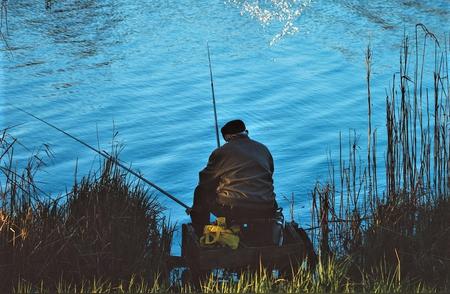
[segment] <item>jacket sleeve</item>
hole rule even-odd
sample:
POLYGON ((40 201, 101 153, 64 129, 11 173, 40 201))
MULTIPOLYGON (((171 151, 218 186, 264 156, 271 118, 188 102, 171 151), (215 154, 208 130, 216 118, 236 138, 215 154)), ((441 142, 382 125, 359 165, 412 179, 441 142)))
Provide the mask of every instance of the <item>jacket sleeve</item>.
POLYGON ((221 157, 220 153, 217 148, 210 156, 206 167, 199 173, 199 184, 203 189, 210 190, 215 190, 218 186, 221 173, 221 157))

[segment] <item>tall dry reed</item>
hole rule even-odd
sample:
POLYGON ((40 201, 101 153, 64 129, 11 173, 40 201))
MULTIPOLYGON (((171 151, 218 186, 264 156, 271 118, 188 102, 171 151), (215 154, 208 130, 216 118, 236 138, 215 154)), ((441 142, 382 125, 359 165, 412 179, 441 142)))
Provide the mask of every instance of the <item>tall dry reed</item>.
POLYGON ((368 99, 368 124, 367 155, 364 161, 356 132, 348 132, 348 157, 345 153, 341 136, 340 144, 338 180, 335 180, 335 164, 330 161, 330 180, 324 184, 318 183, 312 193, 312 219, 317 229, 313 231, 313 239, 320 242, 319 246, 322 255, 351 256, 356 276, 372 271, 382 261, 391 269, 401 263, 403 276, 422 280, 435 285, 448 285, 450 278, 450 175, 449 96, 448 43, 443 44, 423 25, 417 24, 413 47, 407 35, 403 40, 400 61, 399 73, 394 75, 392 84, 386 95, 386 125, 387 145, 384 153, 385 185, 378 183, 377 133, 372 128, 372 97, 370 88, 372 53, 369 47, 366 54, 368 99), (426 76, 431 60, 431 75, 426 76))

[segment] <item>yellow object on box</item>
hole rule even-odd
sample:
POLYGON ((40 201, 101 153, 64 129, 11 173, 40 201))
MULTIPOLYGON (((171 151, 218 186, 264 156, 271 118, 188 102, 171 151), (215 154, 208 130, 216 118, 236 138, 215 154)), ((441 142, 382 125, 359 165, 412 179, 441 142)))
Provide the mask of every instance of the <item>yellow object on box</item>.
POLYGON ((203 235, 200 239, 200 245, 204 247, 208 247, 216 245, 228 246, 232 249, 237 249, 239 244, 239 238, 238 234, 240 229, 239 226, 233 226, 229 228, 226 227, 226 221, 225 217, 218 217, 215 224, 205 226, 203 231, 203 235))

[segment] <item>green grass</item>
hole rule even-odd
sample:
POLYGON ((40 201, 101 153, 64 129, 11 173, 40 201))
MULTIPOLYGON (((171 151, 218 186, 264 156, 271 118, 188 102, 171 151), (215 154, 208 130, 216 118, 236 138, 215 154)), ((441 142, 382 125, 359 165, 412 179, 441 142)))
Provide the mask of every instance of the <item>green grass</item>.
MULTIPOLYGON (((19 282, 14 290, 19 293, 46 293, 50 292, 61 293, 73 292, 78 293, 165 293, 169 292, 178 293, 196 293, 200 292, 207 293, 353 293, 357 292, 382 293, 424 293, 437 292, 438 289, 424 286, 418 281, 408 280, 402 280, 401 275, 400 263, 392 272, 383 264, 367 273, 361 273, 363 279, 357 283, 350 278, 348 262, 330 259, 326 261, 320 261, 314 272, 301 267, 295 269, 291 279, 277 277, 263 268, 255 272, 246 271, 232 278, 223 278, 213 274, 202 282, 199 289, 190 284, 169 285, 157 279, 148 280, 134 277, 125 282, 113 283, 106 279, 94 279, 82 281, 79 285, 60 281, 56 285, 42 284, 33 285, 24 281, 19 282)), ((439 289, 442 291, 447 289, 439 289)))

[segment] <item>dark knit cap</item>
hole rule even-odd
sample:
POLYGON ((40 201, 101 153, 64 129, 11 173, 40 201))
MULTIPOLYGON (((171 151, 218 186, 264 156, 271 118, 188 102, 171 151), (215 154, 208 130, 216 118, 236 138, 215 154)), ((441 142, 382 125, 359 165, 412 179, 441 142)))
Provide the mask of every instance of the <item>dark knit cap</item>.
POLYGON ((246 130, 246 127, 243 121, 241 120, 233 120, 228 122, 221 128, 221 132, 223 136, 228 135, 234 134, 242 132, 246 130))

